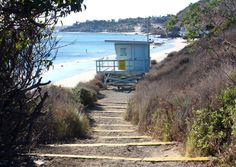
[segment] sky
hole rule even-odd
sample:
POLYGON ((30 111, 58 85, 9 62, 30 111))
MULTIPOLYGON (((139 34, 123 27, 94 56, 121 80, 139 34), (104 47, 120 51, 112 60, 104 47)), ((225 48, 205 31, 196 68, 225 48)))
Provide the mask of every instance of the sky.
POLYGON ((84 0, 84 4, 86 5, 87 9, 82 11, 82 12, 77 13, 73 13, 68 16, 60 20, 63 22, 63 25, 71 25, 77 21, 79 22, 83 22, 87 20, 109 20, 114 19, 116 20, 124 18, 148 17, 151 16, 164 16, 168 14, 175 14, 186 7, 191 3, 194 3, 200 0, 84 0))

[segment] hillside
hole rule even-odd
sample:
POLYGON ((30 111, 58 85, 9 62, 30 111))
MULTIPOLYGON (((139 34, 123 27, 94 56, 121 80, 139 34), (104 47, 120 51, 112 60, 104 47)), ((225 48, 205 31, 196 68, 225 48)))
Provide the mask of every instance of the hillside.
MULTIPOLYGON (((206 35, 200 39, 191 42, 191 44, 180 51, 169 54, 165 60, 153 66, 151 70, 145 77, 145 79, 137 84, 135 94, 129 103, 126 115, 126 119, 138 125, 140 131, 149 133, 166 141, 179 141, 184 143, 185 154, 192 156, 206 155, 204 156, 218 156, 219 160, 213 166, 225 164, 232 166, 236 165, 236 159, 235 155, 236 151, 235 143, 236 129, 236 68, 236 21, 234 17, 236 2, 229 0, 220 1, 219 6, 214 7, 216 0, 209 1, 212 6, 203 6, 203 8, 208 7, 212 7, 205 13, 198 13, 198 6, 191 6, 197 16, 201 16, 204 19, 195 18, 199 21, 194 23, 195 15, 190 19, 187 26, 202 28, 204 29, 210 23, 212 27, 206 35)), ((190 11, 188 7, 185 12, 190 11)))
MULTIPOLYGON (((145 132, 147 131, 155 136, 157 136, 163 140, 166 140, 186 142, 191 132, 192 123, 196 122, 199 125, 207 125, 199 128, 203 128, 202 131, 194 132, 201 138, 193 140, 200 140, 204 144, 206 144, 205 149, 201 149, 202 146, 200 142, 199 148, 190 148, 199 151, 195 154, 206 155, 214 155, 224 147, 220 144, 222 140, 229 142, 233 136, 229 135, 232 131, 232 127, 227 125, 222 125, 222 119, 229 118, 231 122, 231 115, 235 120, 235 107, 233 111, 234 117, 227 112, 222 114, 219 119, 217 116, 221 110, 217 110, 226 104, 217 98, 228 88, 234 88, 236 84, 235 70, 236 56, 236 49, 232 48, 225 54, 224 47, 220 46, 221 39, 216 37, 214 40, 213 52, 209 52, 208 48, 213 45, 206 39, 202 39, 178 52, 172 53, 163 61, 152 67, 152 70, 146 75, 145 79, 136 86, 135 96, 130 101, 126 119, 134 123, 139 125, 139 130, 145 132), (208 145, 207 135, 217 136, 220 132, 225 137, 216 137, 216 141, 212 143, 212 147, 208 145), (206 113, 204 120, 197 120, 197 111, 205 111, 206 113), (217 128, 215 132, 211 132, 207 127, 217 128), (212 125, 210 121, 220 121, 212 125), (215 114, 210 115, 211 111, 215 114), (218 131, 217 129, 223 127, 218 131)), ((230 29, 224 32, 224 36, 234 45, 236 45, 236 23, 230 29)), ((230 100, 235 100, 235 94, 233 94, 230 100)), ((234 119, 233 126, 236 123, 234 119)))
MULTIPOLYGON (((178 20, 181 21, 186 13, 187 13, 190 7, 189 6, 184 9, 178 12, 176 15, 178 18, 178 20)), ((194 4, 199 4, 201 7, 204 6, 204 5, 206 1, 204 0, 200 0, 194 4)), ((180 24, 181 22, 178 23, 180 24)))
POLYGON ((112 20, 104 21, 106 20, 98 20, 82 22, 78 22, 62 30, 62 31, 67 32, 143 32, 147 32, 147 27, 149 21, 150 27, 150 32, 155 33, 160 32, 158 33, 163 33, 165 32, 161 32, 161 27, 167 22, 168 18, 168 16, 161 16, 163 17, 158 17, 142 18, 135 18, 119 19, 118 21, 112 20))

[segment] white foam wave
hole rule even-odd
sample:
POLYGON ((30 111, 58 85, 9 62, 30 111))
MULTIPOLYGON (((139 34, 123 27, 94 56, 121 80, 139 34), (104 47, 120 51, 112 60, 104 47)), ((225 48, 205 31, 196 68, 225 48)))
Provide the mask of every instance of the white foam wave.
MULTIPOLYGON (((100 59, 97 57, 94 57, 90 58, 84 58, 76 59, 72 61, 60 63, 54 64, 50 67, 49 71, 51 70, 55 70, 59 68, 69 67, 75 65, 82 63, 92 62, 96 62, 95 61, 100 59)), ((114 53, 113 55, 108 55, 103 57, 102 59, 108 60, 110 59, 114 59, 115 57, 114 53)))

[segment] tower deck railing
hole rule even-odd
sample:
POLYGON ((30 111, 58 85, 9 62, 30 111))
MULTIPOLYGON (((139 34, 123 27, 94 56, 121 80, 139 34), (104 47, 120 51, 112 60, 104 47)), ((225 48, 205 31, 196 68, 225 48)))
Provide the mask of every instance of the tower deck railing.
POLYGON ((96 60, 96 72, 99 73, 107 74, 110 73, 119 74, 119 73, 123 74, 128 73, 144 73, 148 71, 149 69, 150 64, 150 60, 149 59, 135 60, 110 60, 98 59, 100 60, 96 60))

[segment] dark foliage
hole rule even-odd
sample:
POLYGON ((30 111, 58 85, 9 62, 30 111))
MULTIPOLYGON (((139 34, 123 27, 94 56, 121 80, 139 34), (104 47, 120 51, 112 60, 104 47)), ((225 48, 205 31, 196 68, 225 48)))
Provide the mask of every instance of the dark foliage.
POLYGON ((13 158, 19 153, 27 149, 30 144, 31 140, 32 129, 33 123, 42 113, 43 104, 47 97, 47 93, 42 93, 40 88, 49 83, 41 83, 41 73, 52 64, 52 60, 54 56, 51 51, 55 49, 56 43, 52 36, 53 26, 58 21, 58 17, 67 15, 72 11, 76 12, 81 11, 81 4, 84 0, 62 1, 50 0, 40 1, 30 0, 26 1, 4 0, 0 2, 0 88, 0 161, 8 163, 11 163, 13 158))

